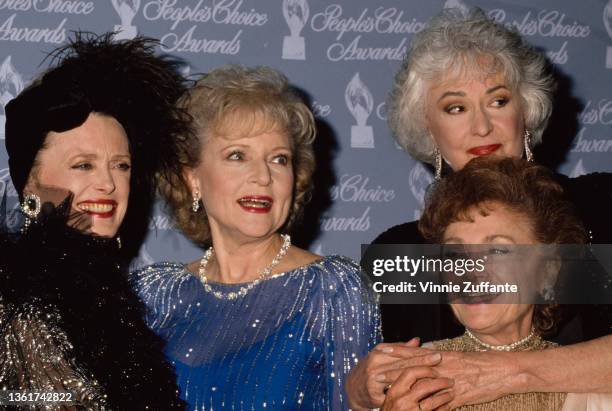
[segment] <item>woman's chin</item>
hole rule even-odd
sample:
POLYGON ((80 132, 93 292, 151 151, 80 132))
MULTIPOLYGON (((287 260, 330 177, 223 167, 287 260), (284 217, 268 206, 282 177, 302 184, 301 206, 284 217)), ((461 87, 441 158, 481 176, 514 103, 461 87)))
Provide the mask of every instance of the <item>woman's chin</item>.
POLYGON ((459 311, 456 315, 464 326, 469 329, 476 331, 489 329, 495 325, 499 316, 497 314, 498 309, 497 304, 486 304, 462 304, 461 307, 454 310, 459 311))
POLYGON ((113 226, 98 224, 94 224, 87 230, 84 232, 87 234, 100 237, 106 237, 110 238, 115 237, 118 231, 117 227, 113 226))

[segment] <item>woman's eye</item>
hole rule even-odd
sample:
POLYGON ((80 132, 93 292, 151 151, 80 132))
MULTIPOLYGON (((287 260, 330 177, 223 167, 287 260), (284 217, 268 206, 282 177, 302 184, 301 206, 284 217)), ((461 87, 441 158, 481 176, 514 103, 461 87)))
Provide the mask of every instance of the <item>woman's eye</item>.
POLYGON ((444 111, 450 114, 457 114, 464 111, 464 110, 463 106, 457 105, 452 105, 445 108, 444 111))
POLYGON ((235 161, 242 160, 244 157, 243 153, 238 151, 234 151, 227 156, 227 159, 230 160, 235 161))
POLYGON ((71 167, 72 169, 81 170, 89 170, 93 168, 93 166, 91 163, 83 162, 84 163, 79 163, 74 165, 71 167))
POLYGON ((509 254, 510 252, 510 250, 506 248, 500 247, 491 247, 493 248, 489 248, 488 253, 490 255, 502 255, 509 254))
POLYGON ((116 165, 116 169, 117 168, 123 171, 129 171, 131 168, 131 164, 129 163, 120 163, 116 165))
POLYGON ((493 106, 498 107, 503 107, 508 104, 509 100, 509 99, 505 98, 498 98, 493 101, 493 106))
POLYGON ((287 165, 290 163, 290 159, 288 155, 286 155, 282 154, 284 155, 279 155, 274 157, 273 159, 273 163, 279 164, 282 165, 287 165))

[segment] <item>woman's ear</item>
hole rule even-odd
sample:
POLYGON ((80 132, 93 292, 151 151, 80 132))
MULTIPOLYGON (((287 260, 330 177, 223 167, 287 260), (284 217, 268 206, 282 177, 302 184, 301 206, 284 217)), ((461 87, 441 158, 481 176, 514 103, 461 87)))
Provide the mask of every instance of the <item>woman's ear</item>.
POLYGON ((183 176, 187 184, 190 189, 192 196, 196 196, 196 193, 201 193, 201 192, 198 180, 195 175, 195 170, 191 168, 187 167, 185 167, 183 171, 183 176))

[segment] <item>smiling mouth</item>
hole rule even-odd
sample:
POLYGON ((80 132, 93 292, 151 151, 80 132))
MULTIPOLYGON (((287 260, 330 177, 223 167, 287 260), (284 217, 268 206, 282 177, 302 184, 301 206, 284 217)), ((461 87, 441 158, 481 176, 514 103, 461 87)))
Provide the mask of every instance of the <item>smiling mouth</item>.
POLYGON ((470 286, 466 286, 465 282, 461 287, 461 291, 449 294, 448 297, 451 303, 466 304, 477 304, 490 303, 497 299, 503 293, 490 290, 482 289, 478 289, 478 287, 473 287, 474 283, 470 283, 470 286))
POLYGON ((240 206, 247 211, 252 212, 268 212, 271 208, 273 201, 272 197, 264 196, 248 196, 238 199, 237 201, 240 206))
POLYGON ((479 293, 475 292, 473 293, 463 293, 459 295, 457 299, 464 304, 474 304, 489 303, 496 299, 500 294, 498 293, 490 294, 492 293, 479 293))
POLYGON ((489 144, 491 145, 486 145, 474 147, 468 150, 468 153, 473 154, 471 155, 482 156, 487 155, 492 153, 499 149, 502 145, 500 144, 489 144))
POLYGON ((87 214, 102 218, 108 218, 113 216, 117 207, 117 202, 110 200, 105 200, 101 201, 89 201, 81 202, 77 204, 77 208, 87 214))

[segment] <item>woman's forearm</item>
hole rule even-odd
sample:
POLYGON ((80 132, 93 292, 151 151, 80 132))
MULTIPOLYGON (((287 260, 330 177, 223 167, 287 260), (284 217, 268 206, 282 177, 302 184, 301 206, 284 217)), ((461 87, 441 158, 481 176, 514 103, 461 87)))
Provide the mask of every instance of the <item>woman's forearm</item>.
POLYGON ((536 352, 525 352, 517 355, 518 369, 522 378, 516 379, 523 387, 517 387, 517 391, 524 392, 567 392, 590 393, 612 393, 612 335, 582 343, 536 352))
POLYGON ((453 389, 455 397, 450 405, 451 409, 464 405, 482 403, 492 401, 505 395, 528 392, 612 393, 612 335, 570 346, 531 352, 481 352, 473 353, 445 352, 441 363, 436 368, 443 377, 452 378, 455 382, 453 389))

